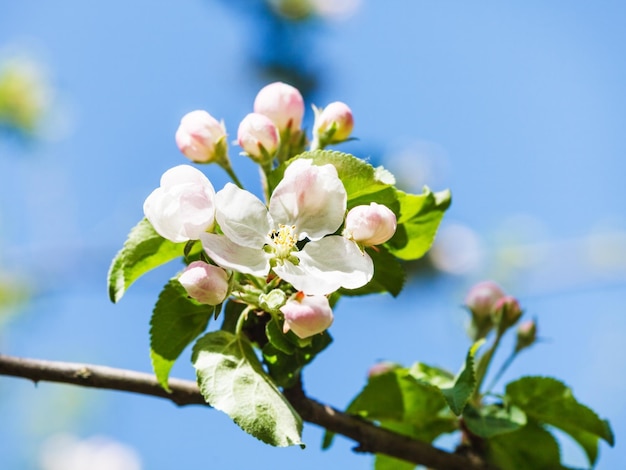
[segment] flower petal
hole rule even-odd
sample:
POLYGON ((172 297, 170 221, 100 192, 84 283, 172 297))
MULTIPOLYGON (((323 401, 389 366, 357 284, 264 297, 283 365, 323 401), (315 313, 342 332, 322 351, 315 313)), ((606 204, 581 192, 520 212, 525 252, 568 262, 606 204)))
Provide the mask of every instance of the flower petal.
POLYGON ((267 240, 271 225, 267 209, 263 203, 251 193, 242 189, 229 182, 225 187, 216 194, 216 218, 224 234, 232 241, 241 246, 259 249, 263 247, 267 240))
POLYGON ((274 272, 297 289, 309 295, 324 295, 332 293, 341 287, 352 289, 361 287, 369 282, 373 275, 373 263, 369 255, 361 252, 355 243, 340 236, 330 236, 314 242, 307 243, 301 251, 295 254, 301 262, 297 266, 287 262, 274 268, 274 272))
POLYGON ((215 263, 222 267, 234 270, 243 273, 263 277, 269 273, 269 255, 262 250, 257 248, 244 247, 233 242, 225 236, 208 233, 203 233, 200 237, 204 250, 215 263))
POLYGON ((312 240, 318 240, 326 235, 334 233, 343 223, 347 201, 347 194, 334 166, 330 164, 319 166, 313 165, 310 159, 299 159, 292 162, 285 171, 283 178, 274 191, 270 199, 269 210, 272 218, 276 224, 295 225, 300 241, 306 237, 312 240))

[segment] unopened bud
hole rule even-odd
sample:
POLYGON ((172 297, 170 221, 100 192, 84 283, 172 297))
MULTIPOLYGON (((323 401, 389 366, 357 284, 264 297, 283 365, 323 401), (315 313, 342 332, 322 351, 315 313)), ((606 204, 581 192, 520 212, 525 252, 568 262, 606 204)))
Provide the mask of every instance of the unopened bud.
POLYGON ((228 160, 227 154, 226 135, 225 127, 206 111, 200 110, 195 110, 183 116, 175 136, 176 142, 181 152, 189 159, 197 163, 221 163, 228 160))
POLYGON ((320 142, 324 146, 331 143, 336 143, 344 141, 349 138, 354 126, 354 118, 351 110, 345 103, 337 101, 330 104, 321 110, 315 109, 316 113, 313 130, 314 138, 320 142))
POLYGON ((395 363, 387 361, 382 361, 371 366, 368 371, 368 378, 370 379, 376 376, 381 375, 394 370, 400 366, 395 363))
POLYGON ((396 215, 387 207, 377 203, 373 202, 368 205, 362 205, 354 207, 347 213, 343 235, 364 246, 372 246, 381 244, 387 241, 394 235, 397 225, 396 215))
POLYGON ((228 291, 228 275, 225 270, 219 267, 211 265, 202 261, 194 261, 183 272, 178 279, 180 283, 185 289, 188 295, 195 300, 201 303, 211 305, 217 305, 223 302, 227 295, 228 291))
POLYGON ((299 91, 292 86, 282 82, 274 82, 261 89, 257 95, 254 102, 254 112, 265 115, 273 121, 281 134, 289 128, 292 132, 300 129, 304 113, 304 101, 299 91))
POLYGON ((473 286, 469 291, 465 299, 465 305, 470 311, 472 316, 472 320, 470 328, 470 335, 474 341, 485 337, 493 327, 492 313, 496 302, 506 295, 499 285, 492 281, 483 281, 473 286))
POLYGON ((241 122, 238 129, 238 143, 249 156, 254 160, 258 162, 262 162, 270 160, 277 151, 279 143, 279 133, 277 128, 271 119, 264 115, 259 113, 249 113, 241 122))
POLYGON ((536 341, 537 337, 537 325, 535 320, 529 320, 522 323, 518 326, 517 333, 517 339, 515 348, 515 352, 518 352, 532 345, 536 341))
POLYGON ((499 331, 504 331, 516 323, 522 315, 522 310, 517 299, 511 296, 505 296, 497 301, 493 308, 493 320, 498 326, 499 331))
POLYGON ((284 316, 284 325, 283 330, 286 334, 290 329, 300 338, 304 339, 324 331, 331 326, 334 317, 328 301, 327 297, 320 295, 307 296, 299 292, 294 298, 286 302, 280 309, 284 316))

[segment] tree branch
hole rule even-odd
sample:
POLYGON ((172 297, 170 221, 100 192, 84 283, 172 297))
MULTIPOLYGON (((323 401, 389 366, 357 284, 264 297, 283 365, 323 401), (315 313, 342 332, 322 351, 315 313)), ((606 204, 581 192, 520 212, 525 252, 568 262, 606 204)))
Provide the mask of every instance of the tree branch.
MULTIPOLYGON (((381 428, 369 422, 347 414, 306 397, 300 385, 284 391, 285 395, 304 420, 354 440, 359 444, 357 450, 363 452, 380 453, 439 470, 495 470, 492 466, 463 456, 446 452, 426 443, 381 428)), ((195 382, 170 378, 169 383, 172 392, 168 393, 160 387, 154 375, 103 366, 22 358, 0 355, 0 375, 5 375, 29 379, 35 382, 44 381, 65 383, 94 388, 124 391, 168 399, 179 406, 195 404, 207 405, 195 382)))

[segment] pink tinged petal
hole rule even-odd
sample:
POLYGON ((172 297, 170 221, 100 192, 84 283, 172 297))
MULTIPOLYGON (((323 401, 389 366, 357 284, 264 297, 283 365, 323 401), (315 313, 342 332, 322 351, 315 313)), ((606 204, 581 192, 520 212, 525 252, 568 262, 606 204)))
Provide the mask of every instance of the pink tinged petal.
POLYGON ((328 132, 333 125, 335 126, 335 132, 332 137, 332 141, 337 142, 345 140, 349 137, 354 126, 354 119, 351 109, 345 103, 336 101, 330 104, 324 108, 320 114, 316 116, 313 133, 319 135, 328 132))
POLYGON ((235 243, 244 247, 260 249, 268 242, 268 235, 271 230, 271 222, 265 205, 251 193, 241 189, 232 183, 228 183, 225 187, 216 194, 216 218, 224 234, 235 243))
POLYGON ((295 225, 300 241, 306 237, 312 240, 318 240, 326 235, 334 233, 342 224, 346 208, 347 194, 334 166, 329 164, 320 166, 313 165, 310 159, 299 159, 292 162, 285 171, 283 178, 274 191, 270 199, 270 213, 276 224, 295 225))
POLYGON ((300 338, 306 338, 321 333, 330 327, 333 321, 334 317, 327 298, 321 295, 311 296, 302 296, 299 294, 280 308, 280 310, 284 315, 284 332, 291 330, 300 338))
POLYGON ((268 156, 272 156, 276 153, 279 143, 279 134, 278 130, 270 118, 264 115, 257 113, 249 113, 241 122, 238 129, 238 143, 248 155, 257 161, 264 161, 264 156, 262 150, 263 148, 268 156))
POLYGON ((297 265, 287 262, 274 268, 276 274, 294 286, 298 290, 310 295, 324 295, 332 293, 341 287, 352 289, 362 287, 372 279, 374 269, 372 260, 366 253, 362 253, 355 243, 340 236, 330 236, 315 242, 310 242, 305 245, 302 251, 295 253, 301 262, 297 265))
POLYGON ((202 261, 195 261, 190 264, 178 278, 179 282, 184 288, 188 295, 199 302, 210 305, 217 305, 222 303, 228 293, 229 284, 228 281, 228 275, 225 270, 219 267, 211 265, 202 261))
POLYGON ((304 101, 299 91, 292 86, 282 82, 274 82, 261 89, 257 95, 254 102, 254 112, 262 114, 266 116, 272 120, 278 129, 282 132, 288 128, 295 130, 300 128, 304 113, 304 101))
POLYGON ((395 234, 397 223, 395 214, 386 206, 373 202, 368 205, 361 205, 353 208, 347 213, 345 224, 344 235, 353 240, 365 246, 372 246, 381 244, 389 240, 395 234))
POLYGON ((175 139, 178 147, 183 154, 194 162, 204 163, 208 163, 216 159, 216 143, 227 135, 223 124, 219 122, 207 112, 203 110, 197 110, 186 114, 182 119, 175 135, 175 139))
POLYGON ((213 261, 221 267, 231 269, 246 274, 262 277, 266 276, 269 272, 270 267, 269 262, 269 255, 261 249, 241 246, 229 240, 226 236, 207 233, 203 233, 200 238, 203 247, 205 251, 213 261))
POLYGON ((214 189, 208 179, 198 170, 187 165, 181 165, 171 169, 164 173, 161 179, 161 186, 152 192, 144 202, 144 214, 159 234, 165 238, 176 243, 192 240, 199 239, 200 234, 213 227, 215 211, 214 200, 214 189))

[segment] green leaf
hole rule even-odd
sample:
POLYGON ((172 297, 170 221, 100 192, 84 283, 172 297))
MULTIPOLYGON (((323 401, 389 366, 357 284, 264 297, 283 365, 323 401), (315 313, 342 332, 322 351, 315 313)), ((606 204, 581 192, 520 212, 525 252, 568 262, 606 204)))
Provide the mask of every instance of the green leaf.
POLYGON ((121 299, 128 287, 142 275, 151 270, 173 259, 184 255, 185 243, 174 243, 163 238, 156 232, 148 220, 144 218, 132 229, 123 247, 116 255, 111 264, 108 275, 108 287, 110 300, 115 303, 121 299))
POLYGON ((265 443, 275 446, 303 445, 301 440, 302 420, 279 390, 276 385, 264 371, 248 340, 225 331, 215 331, 207 334, 197 341, 193 349, 192 361, 196 369, 199 387, 206 401, 215 408, 228 414, 242 429, 265 443))
MULTIPOLYGON (((457 419, 448 413, 446 403, 439 389, 425 382, 417 380, 411 375, 408 369, 402 368, 397 368, 387 372, 372 376, 361 392, 357 395, 346 409, 346 413, 357 415, 365 419, 379 422, 381 426, 426 442, 431 442, 438 436, 444 433, 452 432, 457 429, 457 419)), ((324 449, 331 445, 333 437, 331 433, 327 433, 323 442, 324 449)))
POLYGON ((560 450, 557 442, 552 434, 535 423, 530 423, 516 431, 495 436, 487 441, 488 445, 487 455, 489 461, 502 469, 511 470, 559 470, 567 468, 560 463, 560 450))
POLYGON ((434 193, 426 187, 422 195, 415 195, 397 191, 398 199, 400 205, 397 230, 395 234, 387 244, 391 253, 398 258, 406 260, 414 260, 423 256, 430 248, 433 242, 444 213, 451 203, 451 196, 449 191, 434 193))
POLYGON ((456 377, 452 386, 446 387, 442 387, 441 390, 451 410, 458 416, 462 413, 464 408, 474 391, 477 384, 474 369, 474 358, 477 351, 484 342, 484 340, 480 340, 473 344, 469 350, 463 367, 456 377))
POLYGON ((506 388, 506 397, 510 403, 519 407, 527 414, 528 418, 544 424, 548 424, 560 429, 571 436, 584 450, 591 465, 594 465, 597 457, 598 438, 603 438, 609 445, 614 446, 614 436, 608 421, 599 418, 597 414, 589 408, 579 403, 574 397, 570 388, 561 382, 551 377, 524 377, 516 381, 509 383, 506 388))
POLYGON ((412 470, 416 468, 415 464, 402 460, 382 454, 376 454, 375 457, 374 470, 412 470))
POLYGON ((199 303, 188 297, 186 292, 177 279, 171 279, 160 294, 154 309, 150 324, 150 352, 153 369, 160 384, 165 390, 170 391, 168 384, 168 379, 171 368, 184 349, 199 335, 205 330, 215 307, 199 303))
POLYGON ((262 352, 264 361, 271 376, 280 387, 290 387, 295 384, 303 367, 308 364, 323 350, 332 342, 331 336, 326 332, 307 338, 308 342, 306 345, 299 345, 299 339, 291 332, 283 335, 283 339, 293 345, 294 349, 291 351, 288 345, 274 334, 283 333, 275 330, 269 334, 272 335, 274 341, 270 340, 263 348, 262 352))
POLYGON ((514 431, 525 425, 527 421, 526 416, 522 410, 514 406, 508 407, 494 404, 483 406, 477 408, 467 405, 463 413, 464 421, 468 429, 474 434, 481 437, 488 438, 501 434, 514 431))
POLYGON ((348 296, 364 295, 373 293, 388 292, 395 297, 399 294, 403 287, 406 276, 404 268, 396 258, 383 246, 379 246, 374 248, 367 248, 366 251, 372 259, 374 264, 374 273, 373 277, 369 283, 362 287, 357 289, 341 289, 341 294, 348 296))

